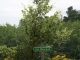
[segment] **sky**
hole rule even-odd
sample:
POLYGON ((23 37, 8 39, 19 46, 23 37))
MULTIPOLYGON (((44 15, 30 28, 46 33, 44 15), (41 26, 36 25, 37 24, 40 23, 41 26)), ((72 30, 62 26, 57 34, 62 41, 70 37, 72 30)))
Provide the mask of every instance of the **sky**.
MULTIPOLYGON (((12 25, 16 24, 14 25, 18 26, 19 22, 22 17, 22 12, 20 11, 24 9, 23 8, 22 4, 23 4, 27 7, 30 5, 32 5, 32 1, 34 0, 0 0, 0 25, 6 25, 4 24, 8 23, 12 25)), ((54 8, 50 11, 48 15, 53 15, 55 11, 60 10, 62 14, 62 15, 66 15, 67 8, 71 6, 73 6, 73 9, 80 10, 80 0, 51 0, 50 3, 51 4, 53 4, 54 8)))

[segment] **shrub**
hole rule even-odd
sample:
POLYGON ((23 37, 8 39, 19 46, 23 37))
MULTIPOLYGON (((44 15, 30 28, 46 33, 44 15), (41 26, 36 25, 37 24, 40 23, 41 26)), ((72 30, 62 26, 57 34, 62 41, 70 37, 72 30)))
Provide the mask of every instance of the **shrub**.
POLYGON ((54 60, 73 60, 69 58, 68 57, 67 59, 65 54, 62 56, 58 55, 51 59, 54 60))

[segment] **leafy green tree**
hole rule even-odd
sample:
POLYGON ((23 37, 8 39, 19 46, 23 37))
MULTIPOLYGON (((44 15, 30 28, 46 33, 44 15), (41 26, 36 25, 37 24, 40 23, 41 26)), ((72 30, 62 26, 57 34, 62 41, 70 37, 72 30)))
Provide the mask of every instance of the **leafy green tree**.
POLYGON ((66 46, 71 49, 68 49, 69 54, 71 58, 80 59, 79 55, 80 57, 80 49, 79 51, 80 47, 80 29, 79 31, 80 27, 80 21, 77 21, 73 23, 72 22, 71 26, 74 30, 71 35, 70 38, 70 42, 69 40, 66 44, 66 46))
POLYGON ((49 0, 39 1, 37 3, 39 4, 37 4, 35 3, 36 1, 33 2, 36 4, 36 8, 34 8, 31 6, 29 7, 29 10, 27 10, 25 9, 25 10, 22 10, 23 13, 23 18, 20 20, 20 26, 24 26, 25 27, 26 36, 28 40, 27 42, 28 42, 28 49, 30 49, 30 52, 29 52, 32 55, 28 57, 32 59, 36 58, 34 54, 33 48, 34 46, 40 46, 41 45, 41 42, 45 42, 46 43, 46 41, 44 39, 47 39, 47 36, 49 32, 49 29, 46 28, 48 27, 47 23, 48 23, 48 19, 46 19, 46 16, 45 17, 46 13, 48 13, 51 9, 53 7, 48 5, 49 0), (26 11, 28 11, 26 12, 26 11), (47 27, 46 26, 47 25, 47 27), (26 14, 27 13, 27 14, 26 14))
POLYGON ((64 16, 64 17, 63 21, 67 21, 65 22, 70 21, 75 21, 80 20, 80 16, 79 18, 80 15, 77 10, 73 9, 73 6, 72 6, 68 7, 68 8, 66 12, 68 17, 64 16))
MULTIPOLYGON (((24 40, 28 41, 26 43, 26 47, 23 43, 24 49, 22 46, 22 50, 16 50, 19 52, 16 54, 18 54, 25 51, 26 50, 25 54, 26 53, 28 53, 21 57, 24 58, 24 56, 29 58, 31 60, 35 60, 35 59, 39 60, 40 59, 39 55, 40 57, 40 54, 36 53, 33 51, 33 47, 40 46, 41 46, 41 43, 44 42, 44 45, 49 45, 50 46, 54 44, 54 40, 55 41, 59 43, 60 40, 64 40, 65 39, 71 34, 71 30, 66 30, 68 29, 64 27, 64 28, 60 26, 63 26, 62 22, 61 24, 60 14, 61 13, 57 12, 52 16, 49 17, 45 15, 51 10, 52 6, 50 6, 48 5, 49 1, 50 0, 34 0, 35 7, 34 5, 33 7, 31 6, 30 5, 28 9, 25 8, 25 6, 23 11, 22 9, 23 17, 20 21, 19 27, 22 27, 23 29, 23 33, 26 33, 26 38, 25 36, 26 39, 24 40)), ((15 55, 17 56, 16 58, 17 60, 20 56, 21 55, 15 55)), ((19 49, 21 48, 20 46, 19 49)))
POLYGON ((10 24, 5 24, 5 25, 2 25, 0 26, 0 46, 2 46, 2 45, 6 45, 7 47, 13 47, 18 45, 21 45, 22 43, 25 43, 25 40, 26 38, 25 38, 26 36, 25 33, 23 32, 23 28, 22 27, 17 27, 14 25, 14 26, 11 26, 10 24), (23 42, 21 43, 21 42, 23 42))
POLYGON ((8 45, 6 46, 11 47, 17 46, 18 42, 16 41, 18 40, 17 37, 17 30, 16 26, 11 26, 10 24, 6 24, 5 28, 4 32, 5 30, 4 34, 5 32, 5 36, 3 37, 5 37, 5 41, 4 45, 8 45))
POLYGON ((69 28, 67 29, 72 29, 73 30, 71 34, 68 38, 69 39, 61 41, 61 43, 59 47, 57 43, 55 43, 53 47, 55 52, 59 52, 55 54, 57 55, 58 54, 65 54, 70 58, 78 60, 80 59, 79 57, 80 55, 80 49, 79 51, 80 47, 80 37, 79 39, 80 35, 80 29, 79 31, 80 27, 80 24, 79 26, 80 22, 80 21, 75 21, 77 22, 66 22, 68 23, 64 22, 63 21, 64 26, 67 26, 69 28), (56 49, 56 47, 57 47, 57 48, 56 49))
POLYGON ((11 26, 10 24, 6 24, 4 25, 0 25, 0 53, 1 51, 0 55, 0 59, 3 60, 4 58, 8 59, 8 55, 10 58, 13 57, 14 55, 15 58, 15 53, 13 53, 13 50, 15 50, 11 47, 16 47, 23 44, 25 45, 26 43, 25 44, 26 40, 25 42, 26 37, 25 39, 26 36, 24 32, 23 33, 23 28, 21 27, 17 27, 14 25, 15 26, 11 26), (5 45, 5 46, 4 47, 4 45, 5 45), (13 55, 13 56, 12 56, 12 55, 13 55))
POLYGON ((1 46, 0 47, 0 58, 4 58, 0 60, 2 60, 7 57, 14 58, 16 53, 16 47, 11 47, 9 48, 5 45, 1 46))

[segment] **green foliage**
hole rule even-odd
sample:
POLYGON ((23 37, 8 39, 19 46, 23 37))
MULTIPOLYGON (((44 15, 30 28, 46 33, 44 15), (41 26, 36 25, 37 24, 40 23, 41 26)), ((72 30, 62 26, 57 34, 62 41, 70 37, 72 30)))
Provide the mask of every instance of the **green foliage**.
POLYGON ((63 21, 67 22, 68 21, 75 21, 79 20, 80 22, 80 16, 79 18, 80 15, 77 10, 73 9, 73 7, 71 5, 69 8, 68 6, 67 12, 66 12, 68 17, 64 16, 64 17, 63 21))
POLYGON ((27 41, 28 45, 27 43, 27 48, 28 50, 29 48, 28 53, 26 56, 29 54, 31 55, 28 57, 31 57, 31 59, 37 59, 34 55, 33 47, 37 46, 41 46, 40 45, 43 40, 45 43, 50 41, 48 41, 49 37, 47 40, 47 36, 50 36, 48 34, 50 33, 49 29, 50 30, 48 27, 48 23, 47 25, 48 21, 49 21, 47 16, 44 16, 51 10, 52 6, 49 6, 48 3, 50 1, 46 0, 42 2, 43 1, 39 1, 38 5, 37 3, 36 5, 36 8, 34 8, 31 6, 30 5, 29 10, 26 9, 22 10, 23 16, 23 17, 20 21, 20 26, 21 26, 26 29, 25 30, 24 32, 26 32, 27 41))
POLYGON ((0 26, 0 45, 7 45, 8 47, 12 47, 17 45, 17 30, 16 26, 12 26, 9 24, 7 24, 3 26, 0 26))
POLYGON ((5 44, 4 46, 0 46, 0 55, 5 57, 5 58, 9 56, 9 57, 14 58, 15 56, 16 51, 16 47, 12 47, 8 48, 5 44))
MULTIPOLYGON (((59 19, 60 21, 59 14, 57 11, 53 16, 49 17, 45 15, 51 10, 52 6, 50 6, 48 5, 49 1, 50 0, 44 0, 43 2, 41 1, 38 2, 38 5, 37 3, 35 8, 34 9, 31 5, 28 10, 27 8, 26 10, 26 7, 23 11, 22 9, 23 17, 20 21, 20 25, 19 26, 23 27, 25 31, 23 31, 27 33, 26 34, 27 40, 26 38, 28 45, 27 43, 27 48, 25 49, 29 49, 28 53, 26 55, 27 57, 29 53, 31 55, 28 57, 31 57, 31 59, 37 59, 35 56, 35 52, 33 51, 33 47, 38 46, 40 46, 42 41, 43 43, 44 41, 45 45, 52 45, 53 41, 54 43, 54 38, 55 36, 57 41, 57 36, 56 31, 57 33, 56 29, 59 28, 56 26, 59 26, 59 21, 60 23, 59 19), (57 21, 57 23, 55 23, 55 18, 57 21)), ((36 55, 37 57, 39 56, 37 55, 36 55)))
MULTIPOLYGON (((69 49, 67 49, 69 53, 67 53, 71 56, 70 57, 78 59, 80 59, 79 55, 80 57, 80 29, 79 31, 80 27, 80 21, 75 21, 77 22, 72 22, 74 23, 70 24, 73 29, 74 29, 71 35, 70 34, 70 39, 66 44, 67 48, 71 48, 69 49), (75 57, 75 55, 76 55, 76 56, 75 57)), ((70 23, 71 23, 71 22, 70 21, 70 23)))
MULTIPOLYGON (((19 27, 22 27, 24 31, 25 34, 26 32, 26 38, 28 39, 25 39, 27 44, 26 45, 26 46, 23 44, 26 48, 22 49, 23 51, 21 51, 17 50, 20 51, 16 54, 18 54, 22 52, 26 50, 27 51, 26 54, 27 52, 26 57, 27 57, 31 60, 33 59, 34 60, 38 58, 36 57, 39 57, 39 54, 38 55, 33 51, 33 47, 37 46, 41 46, 41 44, 43 41, 45 45, 49 45, 50 46, 54 44, 56 42, 57 42, 59 46, 60 42, 60 41, 64 40, 68 40, 67 39, 70 35, 72 32, 72 30, 68 29, 68 27, 63 26, 63 22, 62 24, 60 17, 60 13, 57 11, 54 15, 49 17, 45 15, 51 10, 52 6, 50 6, 48 5, 49 1, 50 0, 45 0, 41 1, 43 0, 36 1, 38 0, 34 0, 34 1, 36 5, 36 7, 29 6, 28 10, 27 8, 26 10, 25 6, 23 11, 22 9, 23 17, 20 21, 20 23, 19 27)), ((39 58, 38 59, 39 60, 39 58)))
MULTIPOLYGON (((50 58, 53 58, 51 57, 58 55, 56 54, 60 54, 59 57, 62 54, 66 54, 69 58, 71 58, 79 60, 80 59, 79 55, 80 57, 80 50, 79 52, 80 48, 80 24, 79 26, 80 22, 79 21, 73 22, 68 21, 67 23, 62 21, 60 17, 61 17, 61 15, 59 11, 56 11, 54 15, 50 16, 46 16, 46 15, 51 9, 53 7, 48 5, 49 1, 50 0, 34 0, 35 7, 33 6, 29 6, 28 10, 25 6, 23 11, 22 9, 23 17, 20 21, 20 23, 18 27, 14 26, 12 26, 9 24, 4 25, 0 25, 0 58, 1 56, 0 60, 2 59, 3 60, 3 58, 7 59, 7 60, 15 58, 13 59, 16 60, 40 60, 40 54, 39 52, 35 52, 33 51, 33 47, 34 47, 38 46, 37 47, 41 46, 41 44, 43 41, 45 46, 50 46, 54 49, 50 52, 45 53, 45 60, 50 60, 50 58)), ((71 17, 77 18, 75 16, 77 15, 77 11, 75 9, 74 11, 72 7, 70 7, 67 12, 68 16, 71 20, 75 20, 71 17)))
MULTIPOLYGON (((79 57, 80 55, 80 49, 79 51, 80 47, 80 29, 79 31, 80 27, 80 24, 79 26, 80 22, 78 21, 74 22, 66 22, 68 23, 64 22, 63 21, 64 26, 65 26, 69 27, 67 28, 73 31, 72 32, 68 38, 67 40, 64 40, 60 42, 60 45, 57 44, 59 43, 54 43, 53 49, 54 47, 54 53, 57 52, 59 53, 57 54, 65 54, 69 57, 73 59, 80 59, 79 57), (56 49, 56 47, 57 47, 57 48, 56 49)), ((58 55, 56 54, 58 53, 54 54, 54 55, 58 55)))

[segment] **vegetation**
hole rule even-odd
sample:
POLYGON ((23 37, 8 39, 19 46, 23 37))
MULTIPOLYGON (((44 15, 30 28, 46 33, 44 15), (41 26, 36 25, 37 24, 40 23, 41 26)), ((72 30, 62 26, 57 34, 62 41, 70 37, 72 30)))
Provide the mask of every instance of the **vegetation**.
POLYGON ((68 8, 66 12, 68 17, 64 16, 64 17, 63 21, 67 22, 68 21, 73 21, 71 22, 79 20, 80 22, 80 11, 78 11, 75 9, 73 9, 73 6, 72 6, 68 7, 68 8))
POLYGON ((59 55, 58 55, 53 58, 51 59, 54 60, 71 60, 73 59, 67 58, 66 59, 66 55, 61 56, 59 55))
POLYGON ((56 60, 69 60, 74 59, 78 60, 80 59, 79 55, 80 57, 80 23, 79 19, 75 18, 75 19, 71 17, 77 16, 79 15, 75 15, 76 9, 75 12, 72 8, 69 12, 70 6, 67 12, 68 13, 68 17, 66 17, 71 19, 66 19, 65 16, 63 21, 61 20, 61 15, 59 11, 57 11, 51 16, 46 16, 47 13, 52 9, 52 5, 48 5, 49 1, 50 0, 34 0, 34 2, 33 2, 35 6, 36 7, 32 6, 29 6, 29 8, 25 8, 25 7, 24 5, 24 10, 22 10, 23 17, 22 18, 20 21, 20 23, 18 27, 17 28, 14 24, 14 26, 9 25, 11 24, 0 25, 0 60, 40 60, 40 54, 39 52, 35 52, 33 51, 33 47, 40 47, 42 42, 43 42, 45 46, 50 46, 54 49, 50 52, 45 52, 45 60, 51 60, 49 59, 56 60), (74 15, 70 15, 73 10, 74 15), (67 56, 68 58, 65 57, 67 56), (65 22, 66 21, 68 22, 65 22))

